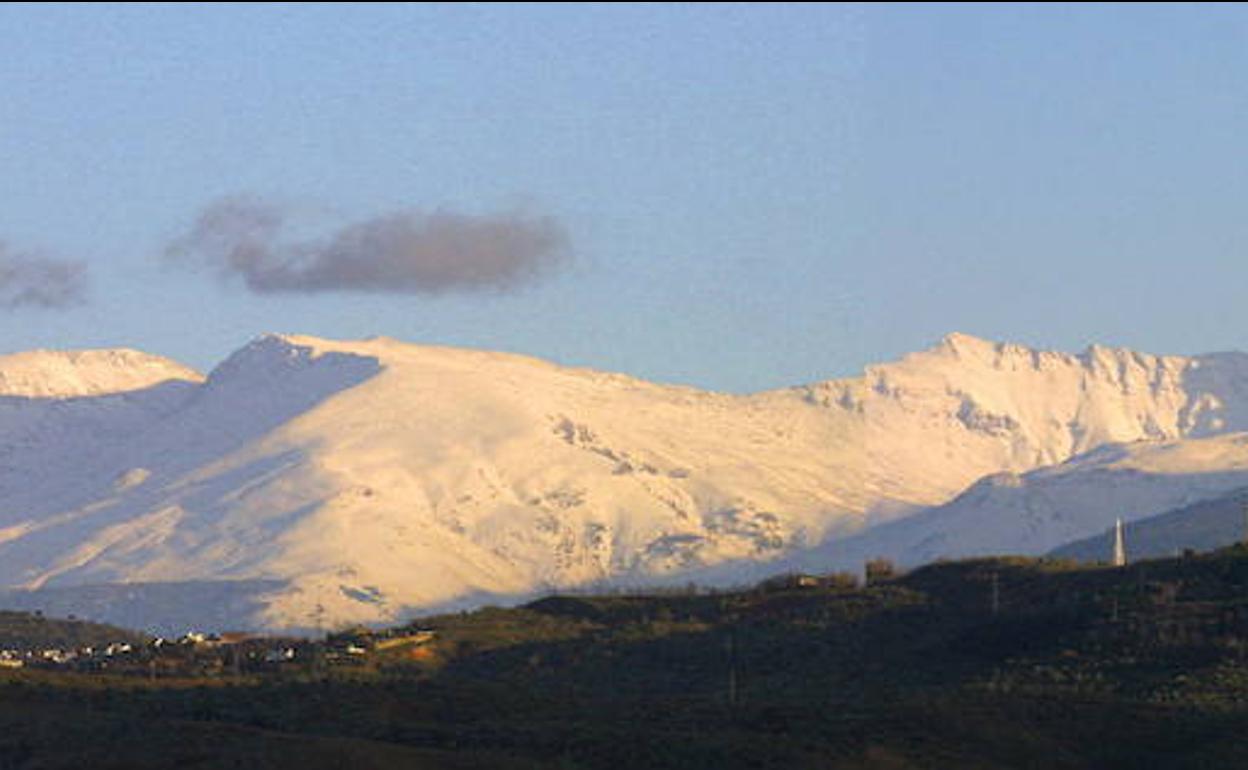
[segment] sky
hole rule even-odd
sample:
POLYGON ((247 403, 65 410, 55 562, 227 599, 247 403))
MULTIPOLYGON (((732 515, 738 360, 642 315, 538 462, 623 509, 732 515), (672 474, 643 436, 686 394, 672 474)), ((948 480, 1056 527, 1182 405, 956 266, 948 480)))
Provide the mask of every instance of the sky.
POLYGON ((206 371, 259 333, 290 332, 342 339, 384 335, 412 342, 505 350, 664 381, 743 392, 856 374, 865 365, 929 346, 950 331, 1072 352, 1094 342, 1168 354, 1248 348, 1248 10, 1241 6, 534 6, 532 5, 0 6, 0 350, 126 346, 167 355, 206 371))

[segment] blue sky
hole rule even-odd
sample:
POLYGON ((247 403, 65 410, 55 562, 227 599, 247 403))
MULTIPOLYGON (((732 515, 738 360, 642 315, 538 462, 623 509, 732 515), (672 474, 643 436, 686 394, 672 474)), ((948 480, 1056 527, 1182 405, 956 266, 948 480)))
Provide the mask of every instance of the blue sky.
POLYGON ((162 353, 206 369, 264 330, 348 338, 383 334, 411 341, 509 350, 662 380, 740 392, 856 373, 864 365, 932 344, 949 330, 1073 351, 1093 341, 1175 353, 1248 347, 1248 146, 1248 12, 1241 7, 855 6, 165 6, 60 7, 0 6, 0 239, 12 251, 87 263, 88 302, 69 308, 20 307, 0 312, 0 350, 124 345, 162 353), (306 239, 397 210, 447 211, 474 217, 519 210, 558 221, 574 258, 536 280, 505 290, 428 293, 293 292, 257 294, 209 269, 169 265, 161 254, 212 201, 241 193, 299 211, 306 239))

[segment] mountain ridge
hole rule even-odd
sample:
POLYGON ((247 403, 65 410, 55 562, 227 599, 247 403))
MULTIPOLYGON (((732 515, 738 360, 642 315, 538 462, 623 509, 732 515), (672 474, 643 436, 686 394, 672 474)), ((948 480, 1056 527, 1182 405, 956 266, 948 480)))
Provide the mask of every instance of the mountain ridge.
POLYGON ((195 370, 166 357, 154 355, 130 348, 103 348, 99 349, 53 350, 40 349, 0 355, 0 397, 49 398, 67 398, 115 394, 154 386, 166 381, 200 382, 204 377, 195 370))
POLYGON ((91 397, 0 401, 0 496, 0 587, 65 591, 94 586, 90 607, 101 613, 101 585, 192 583, 265 586, 259 595, 233 599, 239 627, 308 628, 323 622, 389 622, 415 610, 491 596, 528 596, 556 587, 643 580, 675 580, 713 568, 727 579, 758 564, 782 567, 798 553, 817 553, 869 528, 947 503, 985 475, 1032 472, 1111 442, 1177 440, 1221 434, 1248 422, 1248 356, 1158 356, 1093 346, 1082 354, 1057 353, 951 334, 929 349, 865 369, 864 375, 742 395, 657 384, 624 375, 559 365, 522 355, 403 343, 385 337, 340 342, 301 335, 268 334, 256 338, 202 377, 91 397))

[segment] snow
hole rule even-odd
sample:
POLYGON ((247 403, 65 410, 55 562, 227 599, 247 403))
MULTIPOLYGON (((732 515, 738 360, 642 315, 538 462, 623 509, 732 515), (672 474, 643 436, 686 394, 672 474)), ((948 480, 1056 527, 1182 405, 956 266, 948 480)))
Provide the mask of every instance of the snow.
POLYGON ((1097 530, 1104 515, 1131 518, 1244 481, 1241 445, 1227 431, 1248 430, 1248 358, 1237 353, 1188 358, 1095 347, 1075 356, 951 335, 929 350, 867 369, 864 376, 742 396, 671 386, 509 354, 407 344, 383 337, 351 342, 272 334, 255 339, 203 378, 172 362, 132 351, 37 352, 0 358, 0 585, 16 591, 11 601, 70 607, 82 596, 81 615, 167 629, 188 612, 174 597, 183 584, 189 597, 224 596, 222 627, 295 630, 400 620, 417 611, 534 595, 554 587, 683 580, 702 574, 726 582, 798 562, 828 567, 890 549, 904 560, 994 548, 1031 550, 1097 530))
POLYGON ((37 350, 0 356, 0 396, 56 399, 111 394, 152 387, 168 381, 198 382, 203 379, 199 373, 172 360, 128 349, 104 349, 98 350, 58 351, 37 350))
POLYGON ((866 559, 884 555, 902 566, 912 566, 940 559, 1007 554, 1041 555, 1069 542, 1103 532, 1119 518, 1130 523, 1248 486, 1248 434, 1236 433, 1204 438, 1108 445, 1058 466, 1039 469, 1023 475, 999 474, 986 477, 948 503, 824 546, 815 553, 801 555, 796 561, 803 567, 855 569, 866 559))

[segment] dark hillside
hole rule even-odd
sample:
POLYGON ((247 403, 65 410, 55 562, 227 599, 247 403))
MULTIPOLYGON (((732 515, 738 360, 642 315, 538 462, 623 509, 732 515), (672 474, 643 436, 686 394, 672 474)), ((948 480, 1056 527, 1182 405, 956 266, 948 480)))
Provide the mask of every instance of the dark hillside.
POLYGON ((659 768, 1178 767, 1233 766, 1248 758, 1248 550, 1236 548, 1184 559, 1139 562, 1121 569, 1079 567, 1070 562, 1009 558, 935 564, 863 589, 840 577, 788 576, 747 591, 629 596, 557 596, 519 607, 430 617, 382 633, 347 632, 332 642, 368 644, 368 654, 269 674, 168 681, 20 671, 3 674, 0 753, 11 767, 71 767, 106 744, 121 766, 274 767, 278 766, 659 768), (219 757, 195 752, 220 735, 219 757), (147 740, 156 730, 175 739, 147 740))

